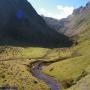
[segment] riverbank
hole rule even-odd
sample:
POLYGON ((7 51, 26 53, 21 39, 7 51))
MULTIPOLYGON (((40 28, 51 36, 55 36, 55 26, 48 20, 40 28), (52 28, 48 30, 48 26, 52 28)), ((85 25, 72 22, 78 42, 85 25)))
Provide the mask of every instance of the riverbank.
POLYGON ((60 90, 60 87, 58 82, 53 78, 41 72, 42 68, 47 66, 43 65, 45 64, 40 63, 36 65, 31 68, 31 72, 33 76, 41 80, 42 80, 49 86, 50 90, 60 90))

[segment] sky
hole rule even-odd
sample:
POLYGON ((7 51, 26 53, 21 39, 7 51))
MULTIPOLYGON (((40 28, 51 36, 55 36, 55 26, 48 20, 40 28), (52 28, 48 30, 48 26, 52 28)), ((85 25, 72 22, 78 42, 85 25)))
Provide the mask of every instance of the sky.
POLYGON ((47 17, 50 17, 58 19, 66 18, 68 15, 72 14, 73 10, 81 6, 85 6, 86 3, 90 1, 90 0, 28 0, 32 5, 34 7, 38 14, 43 15, 47 17))

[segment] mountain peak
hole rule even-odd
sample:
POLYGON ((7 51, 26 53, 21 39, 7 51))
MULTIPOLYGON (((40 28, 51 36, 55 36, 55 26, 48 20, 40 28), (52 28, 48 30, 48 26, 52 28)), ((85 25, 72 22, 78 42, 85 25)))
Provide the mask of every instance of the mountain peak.
POLYGON ((86 7, 90 7, 90 0, 86 5, 86 7))
POLYGON ((90 8, 90 1, 86 4, 85 8, 84 6, 82 6, 76 9, 74 9, 73 14, 73 15, 77 15, 85 11, 89 8, 90 8))
POLYGON ((84 8, 82 5, 81 7, 80 7, 76 9, 74 9, 73 14, 76 15, 81 13, 84 8))
POLYGON ((18 43, 22 42, 23 43, 27 43, 34 46, 48 46, 48 45, 52 46, 58 44, 58 43, 62 43, 62 44, 66 42, 67 41, 69 41, 69 38, 61 34, 60 34, 52 29, 48 27, 48 26, 42 18, 42 17, 38 15, 36 11, 30 3, 26 0, 0 0, 0 41, 1 45, 3 43, 5 44, 10 43, 14 43, 14 42, 18 43))
POLYGON ((87 6, 82 6, 76 9, 74 9, 73 14, 68 17, 64 19, 62 19, 59 21, 52 19, 54 20, 48 19, 48 21, 46 17, 45 19, 46 23, 51 27, 53 28, 60 33, 64 34, 68 36, 73 36, 79 34, 84 28, 79 27, 84 24, 89 27, 90 15, 90 2, 89 2, 85 5, 87 6), (87 25, 86 23, 87 21, 87 25))

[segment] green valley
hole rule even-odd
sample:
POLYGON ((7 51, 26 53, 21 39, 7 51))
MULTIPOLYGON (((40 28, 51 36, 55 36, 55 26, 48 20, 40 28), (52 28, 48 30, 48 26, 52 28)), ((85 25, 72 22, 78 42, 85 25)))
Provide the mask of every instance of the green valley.
MULTIPOLYGON (((49 24, 48 24, 49 17, 46 18, 39 15, 37 13, 31 5, 27 0, 18 1, 14 0, 13 1, 9 0, 5 1, 1 0, 0 3, 0 16, 0 47, 0 88, 6 88, 11 87, 11 88, 15 87, 19 90, 90 90, 90 2, 85 6, 74 10, 72 15, 64 19, 60 20, 58 25, 63 26, 58 28, 58 31, 53 29, 58 27, 55 23, 56 27, 52 28, 53 26, 51 22, 51 25, 49 20, 49 24), (4 8, 4 4, 5 6, 6 4, 6 8, 4 8), (29 13, 29 10, 31 10, 31 13, 29 13), (48 20, 45 21, 45 19, 48 19, 48 20)), ((57 22, 58 23, 56 19, 55 22, 57 22)))

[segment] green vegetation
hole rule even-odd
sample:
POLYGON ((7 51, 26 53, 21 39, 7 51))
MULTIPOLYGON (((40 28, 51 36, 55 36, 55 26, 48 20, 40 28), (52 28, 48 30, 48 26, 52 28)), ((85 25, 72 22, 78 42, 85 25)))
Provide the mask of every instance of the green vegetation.
POLYGON ((72 37, 74 40, 76 44, 77 41, 77 44, 72 46, 71 48, 51 48, 53 49, 48 48, 30 47, 25 48, 23 47, 4 46, 0 46, 0 82, 0 86, 11 86, 11 87, 15 86, 19 88, 19 90, 23 90, 21 89, 25 88, 25 90, 35 90, 37 87, 37 90, 48 90, 48 88, 44 82, 33 77, 28 69, 27 65, 31 64, 29 63, 35 61, 39 59, 51 60, 55 60, 58 59, 58 62, 54 63, 50 65, 42 71, 45 73, 49 75, 54 77, 60 84, 62 88, 62 90, 64 89, 67 90, 89 90, 90 88, 90 52, 89 54, 90 48, 90 37, 89 24, 87 28, 83 28, 82 32, 80 34, 73 37, 72 37), (25 83, 26 83, 26 86, 22 84, 25 83), (63 59, 64 57, 65 59, 65 60, 63 59), (86 30, 87 32, 84 31, 86 30), (87 89, 82 89, 85 88, 87 89), (60 58, 60 62, 59 60, 60 58), (62 59, 64 60, 61 60, 62 59))
MULTIPOLYGON (((38 61, 39 59, 42 60, 46 60, 52 64, 49 65, 44 69, 41 71, 53 77, 58 81, 61 86, 61 89, 64 90, 90 90, 90 8, 87 10, 86 10, 82 13, 69 17, 70 21, 62 30, 66 30, 65 34, 67 35, 69 34, 70 36, 75 35, 72 37, 71 38, 74 42, 73 46, 69 48, 41 48, 39 44, 39 47, 32 46, 34 47, 19 47, 20 45, 18 47, 6 45, 7 46, 0 46, 0 87, 6 86, 9 87, 18 87, 19 90, 50 90, 46 84, 42 81, 32 76, 32 75, 29 68, 28 70, 28 64, 30 67, 31 62, 38 61), (51 63, 52 59, 53 61, 57 60, 59 61, 51 63)), ((60 40, 61 44, 60 46, 64 45, 68 46, 70 42, 69 43, 66 41, 70 39, 67 37, 61 37, 65 35, 58 36, 60 35, 55 31, 49 31, 50 28, 45 25, 43 25, 42 20, 39 22, 39 26, 42 28, 39 30, 38 25, 39 18, 37 19, 37 23, 35 20, 34 23, 36 25, 33 25, 38 27, 31 28, 31 30, 29 33, 30 28, 28 24, 28 29, 26 29, 27 27, 27 25, 25 26, 25 30, 18 34, 18 37, 17 37, 17 33, 15 30, 15 33, 11 31, 8 31, 12 37, 14 33, 15 34, 15 38, 23 38, 21 39, 24 40, 24 35, 26 40, 29 39, 27 40, 31 39, 32 42, 34 38, 38 43, 38 41, 46 44, 45 46, 47 46, 47 44, 49 41, 53 42, 54 39, 54 43, 59 45, 59 42, 56 41, 56 39, 60 40), (43 31, 46 30, 45 33, 42 34, 42 30, 43 31), (47 36, 51 36, 50 38, 47 36), (45 41, 45 42, 42 41, 46 40, 45 41), (48 35, 47 33, 48 31, 48 35), (38 35, 38 39, 37 37, 38 35), (62 43, 63 41, 63 45, 62 43)), ((0 37, 3 42, 6 42, 8 38, 7 39, 8 35, 7 37, 0 37), (4 41, 4 39, 2 38, 5 38, 6 41, 4 41)), ((10 28, 12 26, 14 29, 13 25, 10 24, 10 28)), ((31 20, 32 21, 34 20, 34 16, 31 20)), ((12 22, 14 21, 12 18, 12 22)), ((18 22, 14 22, 14 24, 16 23, 18 22)), ((20 29, 22 30, 22 29, 24 26, 20 29)), ((4 32, 6 31, 0 30, 4 32)), ((31 26, 33 26, 32 23, 31 26)), ((16 24, 15 28, 17 26, 16 24)), ((18 26, 17 29, 18 31, 18 26)))
POLYGON ((20 90, 36 90, 37 87, 37 90, 48 90, 48 88, 45 84, 45 83, 33 77, 29 71, 28 70, 27 66, 25 65, 28 65, 30 62, 30 60, 22 59, 21 60, 20 59, 9 61, 0 61, 0 87, 3 87, 1 86, 6 87, 4 86, 11 87, 16 87, 20 90))
POLYGON ((30 63, 39 59, 53 60, 62 57, 60 58, 65 57, 70 57, 72 52, 70 49, 66 48, 64 52, 64 49, 55 48, 53 49, 46 48, 32 47, 24 48, 20 47, 6 46, 0 46, 0 87, 4 86, 17 87, 18 87, 19 90, 23 90, 23 87, 26 90, 35 90, 37 87, 37 90, 48 90, 48 88, 44 82, 33 77, 28 69, 27 65, 31 64, 30 63), (65 55, 64 57, 64 53, 66 53, 65 55), (68 52, 69 50, 69 54, 68 52))
POLYGON ((23 59, 21 58, 26 59, 43 59, 41 58, 46 59, 47 59, 51 60, 60 58, 69 57, 70 57, 73 52, 71 49, 72 48, 56 48, 52 49, 48 48, 32 47, 24 48, 20 47, 6 46, 0 46, 0 58, 1 56, 0 60, 16 59, 23 59))
POLYGON ((28 57, 28 59, 33 58, 41 58, 46 54, 49 49, 41 48, 37 47, 33 48, 35 47, 24 48, 18 47, 6 46, 8 47, 3 46, 1 48, 0 46, 1 50, 0 48, 1 52, 0 50, 0 55, 2 58, 0 59, 12 59, 19 58, 23 58, 27 59, 28 57))
POLYGON ((57 79, 60 84, 61 84, 62 90, 64 89, 65 90, 90 90, 90 23, 88 19, 85 23, 84 21, 83 24, 78 28, 81 29, 81 32, 77 35, 71 38, 74 39, 75 43, 77 42, 77 44, 71 48, 71 51, 73 51, 73 54, 71 55, 78 55, 77 57, 65 59, 65 60, 54 63, 50 65, 42 71, 45 73, 53 77, 55 77, 56 81, 57 79))

